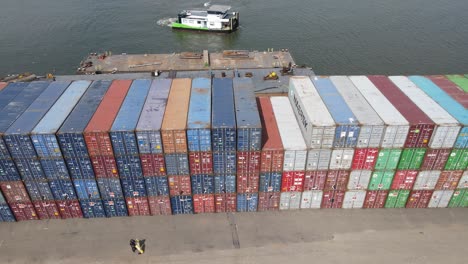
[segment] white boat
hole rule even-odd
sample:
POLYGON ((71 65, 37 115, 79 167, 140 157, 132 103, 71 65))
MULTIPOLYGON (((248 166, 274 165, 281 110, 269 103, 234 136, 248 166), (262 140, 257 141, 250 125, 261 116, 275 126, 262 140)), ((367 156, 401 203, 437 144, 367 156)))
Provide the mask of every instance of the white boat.
POLYGON ((239 12, 229 12, 232 6, 220 5, 211 5, 208 9, 204 10, 185 10, 178 14, 178 20, 172 24, 172 29, 193 30, 199 31, 218 32, 229 33, 234 31, 238 28, 239 24, 239 12))

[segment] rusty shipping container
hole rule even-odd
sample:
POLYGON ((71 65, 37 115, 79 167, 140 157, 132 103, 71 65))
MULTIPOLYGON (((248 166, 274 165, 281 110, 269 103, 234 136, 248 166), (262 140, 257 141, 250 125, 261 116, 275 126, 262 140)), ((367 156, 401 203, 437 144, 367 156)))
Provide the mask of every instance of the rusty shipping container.
POLYGON ((258 212, 259 211, 275 211, 279 210, 280 196, 280 192, 259 192, 258 212))
POLYGON ((62 219, 77 218, 83 218, 83 214, 81 208, 81 206, 78 200, 56 200, 56 202, 58 206, 60 214, 62 219))
POLYGON ((190 176, 186 175, 179 175, 175 176, 168 176, 168 181, 170 196, 172 196, 191 195, 191 181, 190 176))
POLYGON ((235 212, 237 211, 237 194, 235 193, 223 193, 219 194, 215 194, 215 205, 216 213, 235 212))
POLYGON ((126 202, 129 216, 147 216, 151 215, 149 203, 147 197, 127 197, 125 198, 126 202))
POLYGON ((43 200, 39 201, 33 201, 33 203, 34 207, 39 219, 41 220, 48 219, 59 219, 61 218, 58 207, 55 201, 53 200, 48 200, 46 201, 43 200))
POLYGON ((375 190, 373 191, 367 191, 367 192, 363 206, 363 208, 384 208, 387 198, 389 191, 387 190, 375 190))
POLYGON ((6 182, 0 182, 0 187, 4 197, 8 203, 23 202, 30 202, 30 198, 26 189, 23 182, 21 181, 8 181, 6 182))
POLYGON ((324 170, 320 170, 322 171, 307 171, 305 172, 304 183, 304 191, 323 190, 324 188, 327 177, 328 171, 324 170))
POLYGON ((345 191, 341 190, 332 190, 330 191, 324 191, 322 201, 321 208, 342 208, 344 198, 345 194, 345 191))
POLYGON ((433 192, 432 190, 413 190, 410 194, 406 206, 406 208, 427 208, 427 207, 432 196, 433 192))
POLYGON ((16 221, 37 220, 39 219, 32 203, 30 202, 15 202, 13 203, 8 203, 8 204, 16 219, 16 221))
POLYGON ((305 175, 305 171, 284 171, 282 176, 281 191, 282 192, 302 192, 304 188, 305 175))
POLYGON ((189 152, 189 160, 190 174, 212 174, 213 172, 213 157, 211 152, 189 152))
POLYGON ((418 175, 418 171, 414 170, 397 170, 395 174, 392 183, 390 190, 412 190, 415 182, 418 175))
POLYGON ((462 176, 464 172, 465 171, 442 171, 434 188, 436 190, 455 190, 457 187, 462 176))
POLYGON ((150 210, 151 215, 171 215, 172 213, 171 207, 170 200, 169 196, 149 196, 148 199, 150 210))
POLYGON ((451 149, 428 149, 426 153, 423 161, 421 166, 421 170, 443 170, 450 154, 451 153, 451 149))
POLYGON ((214 194, 195 194, 193 197, 193 203, 194 213, 198 214, 205 213, 215 213, 215 198, 214 194))
POLYGON ((252 173, 252 174, 256 173, 257 175, 260 171, 260 155, 261 155, 260 151, 238 151, 237 154, 237 173, 240 174, 252 173))
POLYGON ((144 177, 161 176, 165 176, 166 174, 165 162, 164 155, 162 154, 140 154, 140 158, 142 171, 144 177))
POLYGON ((237 173, 236 179, 237 183, 237 193, 257 193, 259 190, 259 180, 260 176, 259 173, 237 173))
POLYGON ((327 177, 324 188, 325 191, 339 190, 340 191, 346 191, 350 173, 348 170, 336 170, 332 171, 330 170, 327 175, 327 177))

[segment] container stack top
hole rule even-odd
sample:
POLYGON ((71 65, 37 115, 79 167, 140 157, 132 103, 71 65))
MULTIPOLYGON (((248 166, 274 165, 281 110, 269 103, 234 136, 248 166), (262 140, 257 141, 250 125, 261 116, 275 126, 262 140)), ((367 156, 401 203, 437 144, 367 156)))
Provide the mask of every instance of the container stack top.
POLYGON ((211 129, 211 80, 207 78, 195 78, 192 82, 189 109, 188 119, 187 126, 188 129, 211 129))
POLYGON ((31 134, 55 134, 59 129, 62 124, 86 91, 91 83, 90 81, 74 81, 61 96, 50 109, 47 113, 36 126, 33 130, 31 134))
POLYGON ((161 129, 168 98, 172 82, 172 79, 155 79, 152 83, 145 103, 138 122, 137 127, 137 131, 147 131, 151 130, 158 131, 161 129))
POLYGON ((4 88, 8 85, 7 84, 6 82, 0 82, 0 91, 4 89, 2 88, 4 88))
POLYGON ((20 93, 28 86, 28 83, 12 83, 5 87, 4 89, 0 90, 0 110, 4 108, 7 105, 20 93))
POLYGON ((70 114, 62 125, 58 132, 59 133, 82 133, 89 122, 94 113, 98 106, 101 102, 111 83, 111 81, 94 81, 87 90, 81 99, 70 114))
POLYGON ((447 78, 454 83, 461 89, 466 92, 468 92, 468 79, 464 77, 466 76, 460 75, 446 75, 447 78))
POLYGON ((0 134, 6 133, 6 131, 15 121, 33 102, 44 90, 46 87, 42 86, 27 90, 22 94, 24 89, 28 86, 28 83, 13 83, 3 90, 0 96, 0 100, 3 107, 1 108, 0 113, 1 117, 0 122, 0 134), (21 93, 17 98, 16 96, 21 93))
POLYGON ((131 80, 116 80, 112 82, 112 83, 96 111, 88 124, 85 129, 85 132, 89 133, 94 132, 108 132, 111 128, 112 124, 129 89, 132 82, 131 80))
POLYGON ((151 84, 151 80, 142 79, 138 79, 133 81, 124 100, 116 117, 112 126, 111 131, 131 131, 135 130, 138 121, 149 90, 151 84))
POLYGON ((212 113, 212 128, 236 128, 236 120, 234 104, 233 85, 232 79, 228 78, 213 78, 212 97, 213 106, 212 113))
POLYGON ((262 150, 282 150, 283 148, 281 138, 273 110, 271 102, 269 97, 259 97, 258 99, 259 109, 262 123, 263 131, 262 140, 263 138, 263 143, 262 150))
POLYGON ((179 79, 174 79, 172 82, 171 88, 162 125, 162 130, 185 130, 187 122, 188 110, 190 98, 191 83, 191 79, 183 78, 179 79))
POLYGON ((234 98, 236 113, 236 122, 237 128, 262 128, 255 95, 254 90, 254 85, 251 79, 246 77, 240 78, 233 78, 234 98))
POLYGON ((436 75, 438 76, 426 76, 440 88, 465 107, 466 108, 468 108, 468 93, 456 85, 456 84, 445 77, 441 75, 436 75))

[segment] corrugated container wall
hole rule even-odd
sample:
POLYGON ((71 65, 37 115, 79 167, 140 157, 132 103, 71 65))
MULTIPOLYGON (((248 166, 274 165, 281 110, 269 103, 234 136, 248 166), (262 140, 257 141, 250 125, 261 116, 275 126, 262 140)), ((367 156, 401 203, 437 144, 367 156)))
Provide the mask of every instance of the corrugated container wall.
POLYGON ((254 86, 253 81, 249 78, 233 78, 234 98, 236 114, 237 134, 237 151, 257 151, 261 150, 261 146, 262 126, 259 115, 256 99, 254 92, 254 86))
POLYGON ((452 116, 433 100, 422 91, 412 82, 407 77, 401 76, 393 76, 388 78, 409 98, 413 101, 415 105, 421 109, 435 124, 435 131, 433 131, 432 138, 429 143, 429 148, 452 148, 460 130, 460 125, 452 116))
POLYGON ((191 79, 174 79, 172 83, 170 92, 162 125, 161 131, 164 154, 175 153, 188 153, 186 132, 188 111, 190 98, 191 86, 191 79))
POLYGON ((187 133, 188 147, 189 151, 206 152, 211 151, 211 80, 206 78, 195 78, 192 82, 187 125, 187 133))
MULTIPOLYGON (((441 89, 466 108, 468 108, 468 96, 466 91, 465 91, 460 87, 459 87, 453 82, 447 79, 446 77, 440 75, 438 76, 426 76, 441 89)), ((463 79, 467 79, 465 78, 463 77, 463 79)))
POLYGON ((271 97, 270 99, 275 116, 284 149, 285 150, 283 166, 283 171, 300 171, 305 170, 305 166, 307 154, 307 147, 302 136, 299 126, 294 116, 294 112, 288 99, 284 97, 271 97))
POLYGON ((468 111, 459 103, 447 94, 436 85, 428 79, 424 77, 420 76, 409 76, 410 80, 413 82, 428 95, 435 101, 440 105, 462 125, 461 130, 456 140, 454 147, 457 148, 468 148, 468 111))
POLYGON ((349 76, 350 80, 354 83, 355 86, 365 98, 369 104, 370 104, 387 126, 385 132, 381 145, 382 148, 401 148, 404 146, 409 130, 409 123, 389 101, 375 86, 366 76, 349 76))
POLYGON ((151 84, 150 80, 139 79, 141 80, 134 80, 116 117, 111 128, 110 135, 114 152, 114 155, 118 156, 123 155, 137 155, 139 154, 136 136, 135 135, 135 131, 139 117, 146 99, 151 84))
POLYGON ((349 107, 329 78, 315 77, 313 79, 314 85, 323 101, 328 109, 336 124, 333 147, 336 148, 352 148, 356 147, 360 131, 359 121, 349 107))
POLYGON ((212 152, 231 151, 236 151, 236 120, 234 104, 234 98, 232 84, 233 86, 232 79, 213 78, 212 97, 212 148, 212 152))
POLYGON ((298 123, 306 144, 308 148, 332 148, 335 135, 335 122, 327 109, 320 96, 309 77, 301 76, 290 77, 289 88, 289 100, 298 123))
POLYGON ((345 76, 331 76, 330 79, 347 104, 358 120, 361 127, 356 147, 359 148, 376 148, 380 146, 385 132, 385 124, 379 116, 362 95, 353 84, 349 78, 345 76))

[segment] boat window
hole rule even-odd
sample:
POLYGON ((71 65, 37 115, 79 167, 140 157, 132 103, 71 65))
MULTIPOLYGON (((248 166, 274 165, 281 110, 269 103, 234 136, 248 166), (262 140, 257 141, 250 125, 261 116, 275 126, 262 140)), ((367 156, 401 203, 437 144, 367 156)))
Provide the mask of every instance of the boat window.
POLYGON ((201 24, 201 21, 197 21, 197 24, 201 24))

